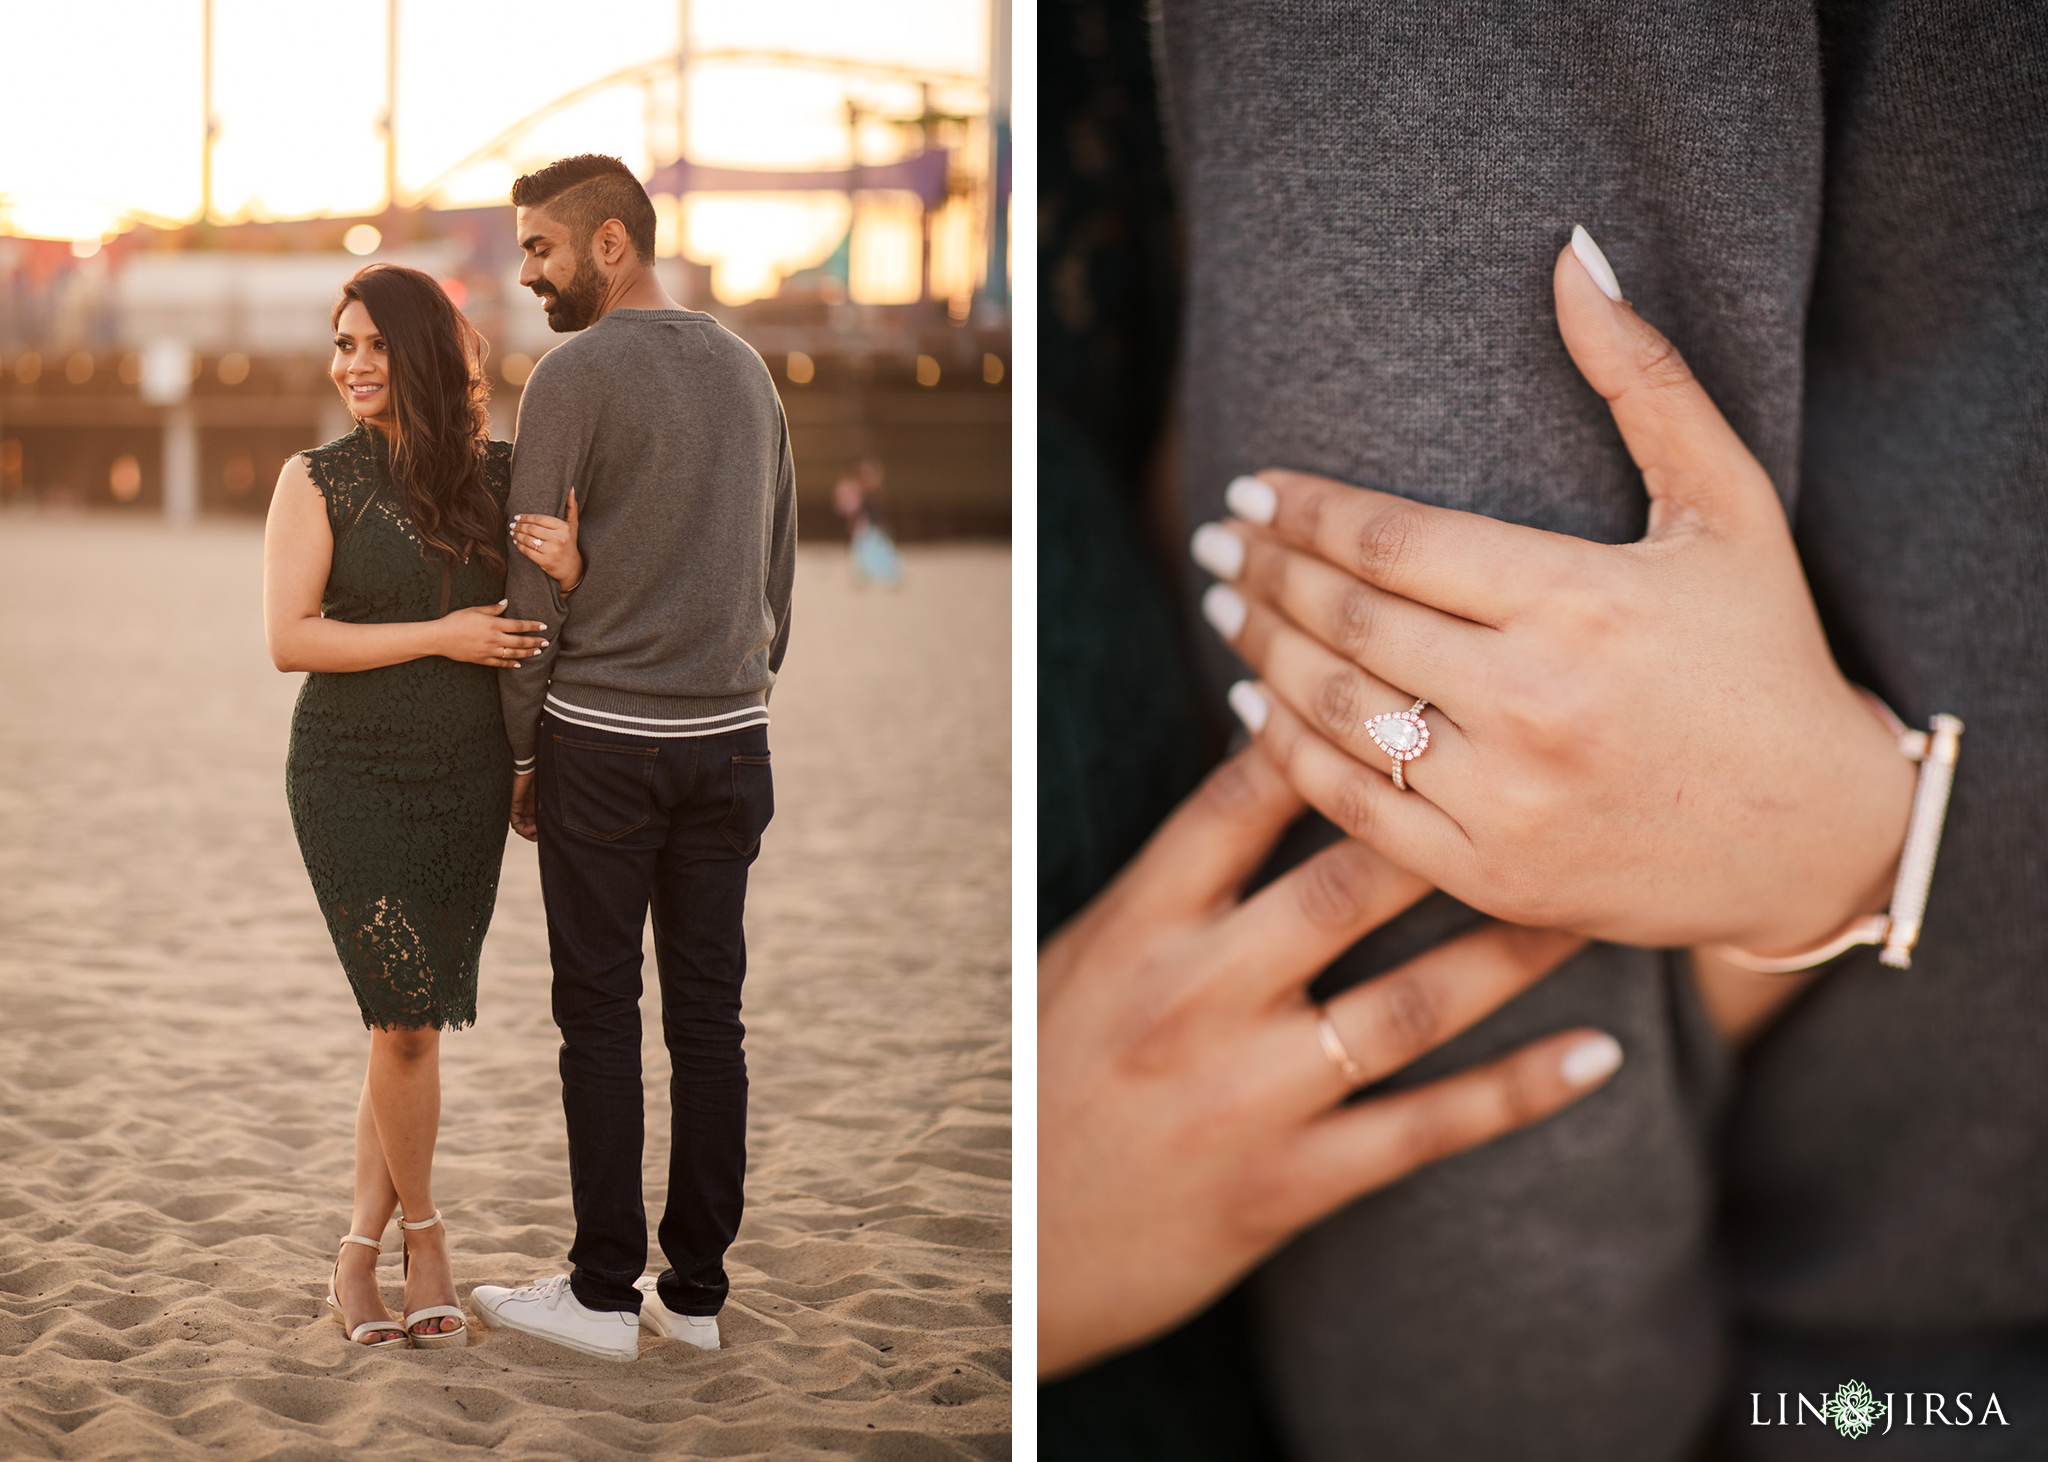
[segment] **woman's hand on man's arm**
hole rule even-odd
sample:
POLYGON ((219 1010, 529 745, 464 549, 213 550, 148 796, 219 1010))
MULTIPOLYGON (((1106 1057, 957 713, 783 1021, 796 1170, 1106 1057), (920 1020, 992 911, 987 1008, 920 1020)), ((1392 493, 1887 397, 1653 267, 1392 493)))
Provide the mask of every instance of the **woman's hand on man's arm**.
POLYGON ((566 597, 580 585, 585 567, 578 543, 579 514, 574 487, 568 493, 564 517, 530 513, 515 515, 509 524, 514 546, 553 579, 560 593, 566 597))
POLYGON ((325 502, 313 484, 303 456, 293 456, 282 469, 266 521, 264 552, 264 620, 266 643, 274 663, 280 671, 355 672, 436 656, 508 669, 539 653, 529 633, 546 629, 540 622, 503 619, 503 604, 459 609, 432 621, 359 624, 323 618, 320 607, 331 568, 334 544, 325 502))
POLYGON ((1233 524, 1201 529, 1197 555, 1233 583, 1210 591, 1210 616, 1262 681, 1238 696, 1259 742, 1305 797, 1350 833, 1474 907, 1503 918, 1644 946, 1730 943, 1769 956, 1810 948, 1884 903, 1907 824, 1915 777, 1890 732, 1835 667, 1773 484, 1660 333, 1607 294, 1568 246, 1553 270, 1559 328, 1575 363, 1609 405, 1652 499, 1644 540, 1614 547, 1437 508, 1299 473, 1273 471, 1232 485, 1233 524), (1411 792, 1397 791, 1364 723, 1422 697, 1431 702, 1428 751, 1404 768, 1411 792))
POLYGON ((1236 895, 1303 805, 1265 754, 1254 747, 1225 762, 1161 828, 1118 880, 1042 948, 1040 966, 1040 1374, 1060 1374, 1138 1343, 1197 1313, 1287 1238, 1355 1198, 1428 1164, 1543 1118, 1601 1083, 1621 1061, 1618 1044, 1596 1030, 1563 1031, 1484 1066, 1417 1088, 1344 1106, 1351 1090, 1402 1068, 1503 1005, 1582 946, 1580 939, 1491 923, 1336 998, 1325 1007, 1338 1041, 1357 1067, 1347 1076, 1326 1049, 1307 983, 1351 943, 1427 894, 1429 885, 1350 840, 1325 850, 1241 903, 1236 895))

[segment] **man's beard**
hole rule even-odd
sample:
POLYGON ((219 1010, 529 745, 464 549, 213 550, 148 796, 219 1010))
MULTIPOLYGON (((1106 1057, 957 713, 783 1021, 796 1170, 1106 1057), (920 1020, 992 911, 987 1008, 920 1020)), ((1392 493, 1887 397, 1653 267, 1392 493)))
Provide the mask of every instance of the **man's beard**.
POLYGON ((558 333, 576 332, 588 327, 596 316, 604 294, 605 282, 597 272, 592 254, 585 251, 575 254, 576 268, 571 280, 558 289, 544 279, 535 286, 536 294, 554 296, 554 308, 546 312, 550 329, 558 333))

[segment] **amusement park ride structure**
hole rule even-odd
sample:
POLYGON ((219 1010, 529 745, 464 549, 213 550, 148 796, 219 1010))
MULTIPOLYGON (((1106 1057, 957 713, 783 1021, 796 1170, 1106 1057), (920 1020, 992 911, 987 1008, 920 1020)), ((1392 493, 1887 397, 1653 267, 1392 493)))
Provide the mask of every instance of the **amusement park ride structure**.
MULTIPOLYGON (((978 177, 982 217, 983 260, 977 314, 1007 313, 1009 150, 1010 0, 990 0, 988 71, 979 75, 858 58, 829 56, 778 48, 694 46, 691 39, 691 0, 677 0, 677 51, 584 82, 522 117, 409 195, 402 190, 398 167, 399 124, 400 0, 386 0, 385 107, 378 120, 383 142, 385 214, 437 205, 455 182, 479 166, 513 157, 523 139, 549 120, 608 92, 635 86, 643 91, 647 158, 668 157, 644 180, 650 193, 844 191, 899 190, 916 194, 928 209, 978 177), (722 64, 839 74, 864 80, 916 84, 925 98, 921 115, 898 122, 921 133, 919 147, 891 164, 863 165, 855 152, 845 169, 773 170, 706 165, 690 159, 688 111, 693 70, 722 64), (937 123, 969 121, 968 115, 935 109, 930 98, 934 87, 983 92, 982 135, 986 151, 978 169, 959 168, 936 141, 937 123), (665 82, 673 86, 671 146, 663 150, 656 88, 665 82)), ((213 0, 204 0, 202 224, 215 221, 212 154, 219 131, 212 101, 213 0)), ((848 101, 849 129, 857 130, 859 109, 848 101)))
POLYGON ((325 378, 325 313, 340 280, 369 259, 337 247, 351 230, 374 238, 371 257, 415 264, 441 277, 490 343, 495 434, 509 437, 530 360, 554 342, 517 283, 511 208, 445 206, 465 173, 494 162, 524 163, 521 145, 542 124, 618 88, 642 89, 651 195, 753 191, 915 194, 925 216, 921 301, 865 306, 813 290, 734 307, 710 299, 707 268, 669 257, 659 263, 669 289, 689 307, 708 309, 758 350, 774 375, 790 419, 805 533, 836 532, 828 500, 833 481, 862 458, 886 463, 889 506, 907 535, 1008 532, 1009 0, 991 0, 989 70, 983 77, 788 51, 690 47, 689 0, 679 0, 678 52, 587 81, 519 120, 408 196, 398 177, 398 0, 386 0, 385 208, 369 217, 229 224, 213 216, 212 0, 206 0, 202 206, 194 221, 143 219, 88 258, 64 243, 0 238, 0 506, 68 504, 160 512, 177 522, 201 512, 259 513, 285 456, 346 429, 346 417, 325 378), (798 69, 921 88, 921 115, 891 118, 907 146, 897 160, 800 171, 708 166, 689 157, 686 115, 693 72, 722 64, 798 69), (970 306, 930 298, 933 211, 971 205, 982 244, 970 306), (985 111, 934 106, 933 96, 985 95, 985 111))

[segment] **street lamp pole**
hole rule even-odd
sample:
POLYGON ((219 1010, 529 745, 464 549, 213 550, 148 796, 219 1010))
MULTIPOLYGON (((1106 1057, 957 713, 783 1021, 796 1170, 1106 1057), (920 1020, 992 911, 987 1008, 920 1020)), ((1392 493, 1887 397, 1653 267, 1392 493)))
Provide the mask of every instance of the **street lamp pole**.
POLYGON ((200 224, 210 223, 213 213, 213 173, 214 147, 218 129, 213 104, 214 14, 214 0, 202 0, 202 117, 203 121, 200 224))
POLYGON ((679 164, 684 163, 688 155, 688 127, 690 31, 691 9, 690 0, 678 0, 678 41, 676 63, 676 97, 675 137, 676 155, 679 164))
POLYGON ((386 106, 380 123, 384 136, 384 175, 388 213, 395 213, 399 206, 396 119, 398 91, 399 21, 399 0, 387 0, 386 106))
POLYGON ((1011 102, 1011 0, 990 0, 990 37, 987 184, 989 191, 985 268, 982 297, 983 312, 1008 314, 1010 289, 1007 274, 1009 246, 1009 198, 1004 183, 1011 156, 1010 114, 1011 102))

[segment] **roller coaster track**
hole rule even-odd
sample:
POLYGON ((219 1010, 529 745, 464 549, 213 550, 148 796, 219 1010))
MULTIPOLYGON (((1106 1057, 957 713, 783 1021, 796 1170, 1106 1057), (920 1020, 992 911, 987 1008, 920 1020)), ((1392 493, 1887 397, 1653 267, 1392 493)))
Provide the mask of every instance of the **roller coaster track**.
MULTIPOLYGON (((500 155, 536 125, 614 87, 648 83, 675 74, 679 58, 671 55, 620 69, 571 90, 514 123, 415 192, 409 202, 417 206, 436 196, 448 183, 467 170, 500 155)), ((749 64, 838 73, 890 81, 976 87, 986 87, 986 76, 777 50, 730 48, 705 49, 689 52, 688 64, 749 64)))

